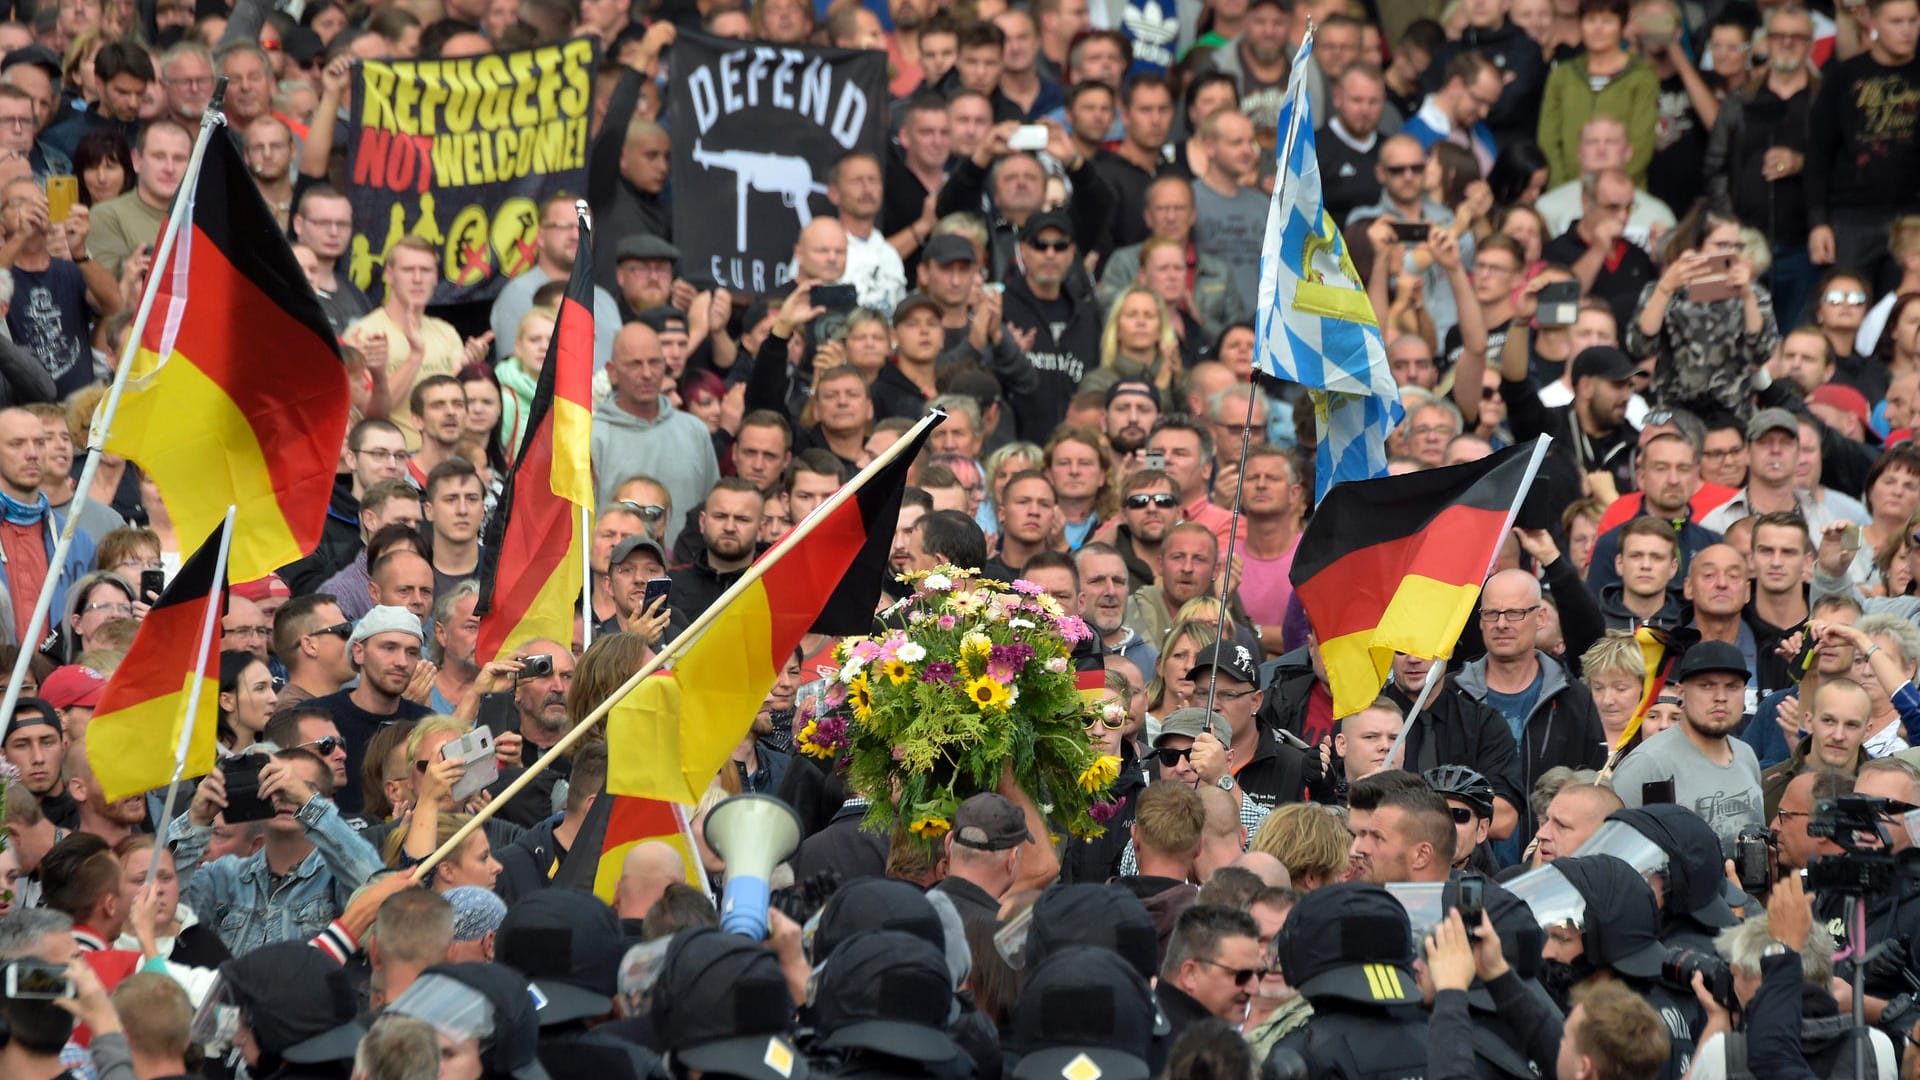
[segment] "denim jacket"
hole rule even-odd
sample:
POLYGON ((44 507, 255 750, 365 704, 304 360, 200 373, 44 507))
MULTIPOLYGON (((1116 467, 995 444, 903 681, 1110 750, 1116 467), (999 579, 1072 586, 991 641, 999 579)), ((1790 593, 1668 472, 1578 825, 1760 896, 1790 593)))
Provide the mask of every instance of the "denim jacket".
POLYGON ((384 865, 377 852, 346 823, 331 800, 316 794, 296 813, 315 849, 273 889, 264 849, 244 859, 228 855, 203 866, 200 862, 212 838, 212 828, 193 825, 184 813, 168 825, 167 841, 174 853, 179 876, 180 897, 216 930, 226 947, 236 956, 266 944, 314 939, 345 908, 351 893, 384 865))

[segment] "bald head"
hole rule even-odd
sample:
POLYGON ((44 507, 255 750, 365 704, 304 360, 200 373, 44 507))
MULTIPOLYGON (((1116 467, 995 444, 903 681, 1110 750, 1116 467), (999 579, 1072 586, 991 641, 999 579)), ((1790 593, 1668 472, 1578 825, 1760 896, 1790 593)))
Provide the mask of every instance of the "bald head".
POLYGON ((1262 851, 1248 851, 1241 854, 1231 865, 1250 871, 1260 877, 1264 884, 1271 888, 1291 888, 1290 874, 1283 863, 1273 855, 1262 851))
POLYGON ((795 245, 794 254, 799 274, 811 282, 838 282, 845 272, 847 259, 847 237, 844 228, 836 218, 818 217, 804 227, 795 245))
POLYGON ((622 872, 615 891, 615 908, 621 918, 643 918, 665 891, 669 884, 685 884, 687 880, 684 861, 677 850, 664 842, 649 841, 637 845, 628 851, 623 861, 622 872))

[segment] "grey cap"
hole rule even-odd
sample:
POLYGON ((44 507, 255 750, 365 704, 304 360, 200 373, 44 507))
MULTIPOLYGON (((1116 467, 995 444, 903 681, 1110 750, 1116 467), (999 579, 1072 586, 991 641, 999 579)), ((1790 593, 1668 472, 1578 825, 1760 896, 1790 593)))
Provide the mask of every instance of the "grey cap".
POLYGON ((1231 729, 1225 718, 1218 713, 1199 707, 1189 707, 1177 710, 1162 720, 1160 731, 1154 742, 1156 750, 1167 736, 1173 735, 1197 738, 1200 734, 1210 731, 1220 743, 1223 750, 1230 749, 1231 729))
POLYGON ((924 260, 934 265, 947 265, 958 262, 979 262, 979 256, 972 242, 964 237, 952 234, 943 234, 931 238, 924 247, 922 254, 924 260))
POLYGON ((389 632, 399 632, 408 634, 424 642, 424 635, 419 618, 406 608, 388 605, 380 605, 372 608, 356 625, 349 639, 349 644, 364 642, 376 635, 389 632))
POLYGON ((617 248, 617 262, 631 259, 679 261, 679 253, 675 247, 663 239, 648 233, 642 233, 624 238, 617 248))
POLYGON ((986 851, 1004 851, 1034 840, 1021 809, 1005 797, 993 792, 976 793, 961 803, 954 817, 953 842, 959 846, 986 851))
POLYGON ((652 552, 665 568, 668 562, 665 552, 660 543, 647 534, 641 533, 626 538, 619 542, 612 551, 609 558, 609 567, 616 566, 623 562, 635 552, 644 549, 652 552))
POLYGON ((1751 443, 1770 431, 1782 430, 1798 438, 1799 423, 1794 414, 1783 408, 1774 407, 1758 410, 1748 422, 1746 430, 1747 438, 1751 443))

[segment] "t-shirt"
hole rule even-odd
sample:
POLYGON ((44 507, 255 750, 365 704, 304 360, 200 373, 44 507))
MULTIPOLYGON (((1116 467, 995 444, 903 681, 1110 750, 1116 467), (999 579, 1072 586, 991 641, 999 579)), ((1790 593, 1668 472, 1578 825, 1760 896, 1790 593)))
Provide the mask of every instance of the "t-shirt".
POLYGON ((46 544, 46 524, 18 525, 0 521, 0 556, 5 557, 7 582, 15 623, 9 630, 12 640, 17 642, 23 639, 39 593, 46 578, 49 565, 46 544))
POLYGON ((53 259, 46 270, 34 271, 13 267, 14 295, 5 319, 13 341, 40 361, 63 398, 95 382, 90 343, 90 322, 85 302, 86 285, 78 266, 67 260, 53 259))
POLYGON ((1238 310, 1251 311, 1256 310, 1261 258, 1270 199, 1255 188, 1239 188, 1232 197, 1223 196, 1203 181, 1194 181, 1193 186, 1196 214, 1192 237, 1197 253, 1218 257, 1228 265, 1240 294, 1238 310))
POLYGON ((358 814, 363 807, 363 796, 357 785, 367 744, 380 729, 392 723, 417 720, 431 714, 425 706, 402 699, 393 713, 384 715, 370 712, 362 708, 351 699, 351 690, 341 690, 336 693, 312 699, 308 705, 326 709, 332 716, 345 743, 348 756, 346 786, 335 792, 333 800, 343 814, 358 814))
POLYGON ((1690 739, 1684 722, 1646 740, 1624 758, 1614 773, 1613 789, 1627 807, 1642 806, 1644 784, 1672 780, 1675 803, 1693 811, 1712 827, 1728 851, 1740 831, 1765 825, 1760 768, 1752 748, 1742 740, 1728 739, 1733 756, 1730 764, 1723 766, 1707 758, 1690 739))
POLYGON ((1513 694, 1498 692, 1489 687, 1483 701, 1502 715, 1517 745, 1520 741, 1527 720, 1538 703, 1543 681, 1544 672, 1537 671, 1534 679, 1523 691, 1513 694))
POLYGON ((1255 623, 1264 626, 1279 626, 1284 620, 1287 605, 1293 593, 1290 571, 1298 546, 1298 537, 1280 556, 1270 559, 1255 558, 1242 547, 1243 571, 1238 593, 1246 616, 1255 623))

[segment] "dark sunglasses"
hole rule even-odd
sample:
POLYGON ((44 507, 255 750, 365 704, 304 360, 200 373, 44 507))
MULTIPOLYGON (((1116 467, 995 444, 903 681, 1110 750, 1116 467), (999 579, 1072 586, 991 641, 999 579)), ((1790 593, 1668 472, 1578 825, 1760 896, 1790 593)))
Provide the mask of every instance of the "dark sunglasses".
POLYGON ((1073 240, 1039 240, 1027 240, 1026 245, 1038 251, 1053 253, 1058 253, 1070 250, 1074 247, 1073 240))
POLYGON ((321 757, 328 757, 344 746, 344 740, 336 736, 327 736, 305 743, 299 744, 294 748, 311 748, 321 757))
POLYGON ((637 515, 650 522, 662 520, 666 513, 666 509, 658 505, 642 505, 629 500, 619 500, 616 505, 637 515))
POLYGON ((1391 165, 1381 166, 1389 175, 1404 175, 1422 171, 1425 167, 1425 163, 1417 163, 1415 164, 1391 165))
POLYGON ((1151 505, 1163 509, 1173 509, 1179 505, 1177 498, 1171 494, 1135 494, 1126 496, 1124 504, 1127 509, 1144 509, 1151 505))
POLYGON ((333 625, 317 628, 310 632, 308 636, 336 636, 343 640, 349 640, 354 627, 353 621, 344 621, 333 625))
POLYGON ((1466 825, 1474 821, 1475 813, 1470 807, 1448 807, 1451 816, 1456 825, 1466 825))
POLYGON ((1499 395, 1499 389, 1496 387, 1483 387, 1481 391, 1481 397, 1483 401, 1490 401, 1496 399, 1499 395))
POLYGON ((1170 768, 1176 767, 1182 760, 1189 759, 1192 751, 1191 747, 1177 749, 1165 748, 1154 751, 1163 767, 1170 768))
POLYGON ((1109 730, 1118 730, 1124 725, 1124 719, 1110 719, 1102 715, 1089 715, 1084 722, 1085 728, 1090 729, 1097 724, 1109 730))
POLYGON ((1218 968, 1232 976, 1234 984, 1237 988, 1246 986, 1249 982, 1262 978, 1268 973, 1267 969, 1260 968, 1250 969, 1236 969, 1212 960, 1203 960, 1207 964, 1218 968))

